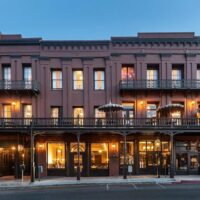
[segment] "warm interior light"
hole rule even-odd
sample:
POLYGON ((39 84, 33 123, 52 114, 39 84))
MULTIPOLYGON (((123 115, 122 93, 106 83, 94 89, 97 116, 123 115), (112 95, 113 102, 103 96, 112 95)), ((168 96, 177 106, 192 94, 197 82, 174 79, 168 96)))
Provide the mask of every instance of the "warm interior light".
POLYGON ((195 105, 195 101, 191 101, 191 105, 195 105))
POLYGON ((111 145, 113 149, 114 148, 117 146, 114 144, 111 145))
POLYGON ((100 153, 102 153, 102 150, 97 151, 100 153))
POLYGON ((17 149, 15 148, 17 147, 13 146, 12 145, 11 150, 15 151, 17 149))
POLYGON ((16 102, 12 102, 12 106, 16 106, 16 102))
POLYGON ((144 103, 144 101, 140 101, 140 105, 143 105, 144 103))

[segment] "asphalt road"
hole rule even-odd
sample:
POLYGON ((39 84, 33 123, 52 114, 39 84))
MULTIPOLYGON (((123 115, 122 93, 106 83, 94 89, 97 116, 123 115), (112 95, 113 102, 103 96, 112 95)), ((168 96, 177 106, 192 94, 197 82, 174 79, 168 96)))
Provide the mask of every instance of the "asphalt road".
POLYGON ((0 191, 0 200, 127 200, 131 199, 138 200, 195 200, 200 200, 200 184, 169 184, 165 185, 161 184, 130 184, 112 185, 79 185, 69 186, 55 187, 39 189, 31 189, 9 190, 4 190, 0 191))

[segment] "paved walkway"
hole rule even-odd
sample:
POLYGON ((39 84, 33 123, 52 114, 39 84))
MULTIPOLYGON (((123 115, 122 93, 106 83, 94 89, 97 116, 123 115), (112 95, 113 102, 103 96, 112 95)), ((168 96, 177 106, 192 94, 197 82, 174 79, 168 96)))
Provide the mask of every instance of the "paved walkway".
POLYGON ((24 180, 19 179, 15 179, 12 177, 0 177, 0 189, 20 188, 41 187, 60 186, 64 185, 89 184, 115 184, 136 183, 153 183, 170 184, 175 182, 179 183, 180 182, 199 182, 200 184, 200 176, 196 175, 197 176, 176 176, 173 180, 168 177, 163 177, 157 178, 154 176, 143 176, 139 175, 141 176, 128 176, 126 180, 125 178, 124 180, 122 176, 114 177, 81 177, 81 180, 79 181, 76 180, 76 177, 52 177, 44 178, 39 181, 37 178, 34 183, 30 183, 30 177, 24 177, 24 180))

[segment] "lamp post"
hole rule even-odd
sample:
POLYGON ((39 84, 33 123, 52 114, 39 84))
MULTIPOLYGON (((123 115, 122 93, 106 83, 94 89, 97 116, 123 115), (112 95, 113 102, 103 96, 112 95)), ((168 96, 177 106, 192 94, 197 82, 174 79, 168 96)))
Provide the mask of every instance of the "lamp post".
POLYGON ((160 139, 156 139, 158 140, 155 140, 155 145, 157 153, 156 156, 157 154, 157 162, 156 160, 157 164, 157 178, 160 178, 160 174, 159 169, 160 163, 159 158, 160 158, 159 154, 160 150, 160 143, 161 145, 160 139))

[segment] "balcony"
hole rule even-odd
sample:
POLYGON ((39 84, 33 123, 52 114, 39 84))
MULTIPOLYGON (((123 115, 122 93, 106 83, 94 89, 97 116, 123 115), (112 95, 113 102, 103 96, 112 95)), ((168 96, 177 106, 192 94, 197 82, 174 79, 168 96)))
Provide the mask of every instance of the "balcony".
POLYGON ((190 131, 194 130, 199 131, 200 127, 200 119, 196 118, 114 118, 110 119, 104 118, 0 118, 0 130, 9 131, 20 130, 29 131, 31 128, 35 130, 40 130, 44 131, 49 130, 75 131, 100 131, 104 130, 109 131, 109 130, 114 131, 152 131, 173 130, 186 131, 190 131))
POLYGON ((188 90, 186 89, 193 90, 199 90, 200 88, 200 80, 121 80, 120 83, 120 89, 121 91, 136 90, 188 90))
POLYGON ((7 80, 5 81, 0 81, 0 89, 1 93, 3 91, 30 91, 35 93, 39 93, 40 87, 40 85, 38 81, 26 81, 22 80, 16 81, 11 81, 7 80))

